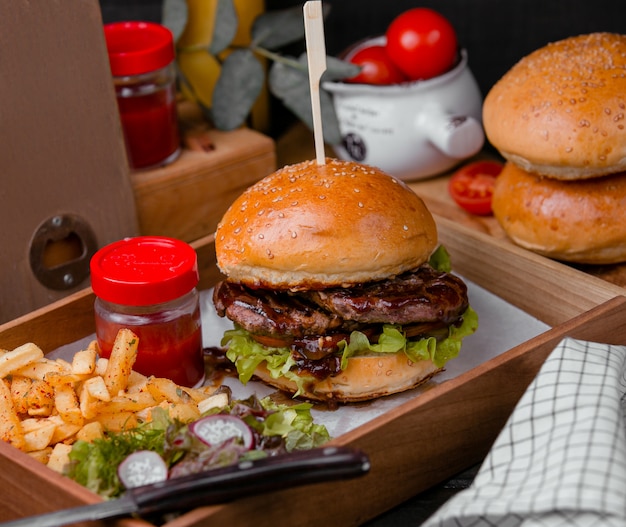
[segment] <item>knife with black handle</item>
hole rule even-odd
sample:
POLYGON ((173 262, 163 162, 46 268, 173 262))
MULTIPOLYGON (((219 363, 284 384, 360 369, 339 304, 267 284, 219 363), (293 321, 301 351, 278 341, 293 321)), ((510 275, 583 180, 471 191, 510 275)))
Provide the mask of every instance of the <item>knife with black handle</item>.
POLYGON ((116 518, 130 515, 149 516, 184 511, 200 506, 224 503, 238 498, 296 486, 334 480, 355 478, 367 474, 370 468, 369 457, 359 450, 346 447, 333 447, 329 446, 265 458, 253 461, 242 461, 235 465, 190 475, 130 489, 119 498, 110 501, 47 513, 2 523, 0 527, 57 527, 79 522, 116 518))

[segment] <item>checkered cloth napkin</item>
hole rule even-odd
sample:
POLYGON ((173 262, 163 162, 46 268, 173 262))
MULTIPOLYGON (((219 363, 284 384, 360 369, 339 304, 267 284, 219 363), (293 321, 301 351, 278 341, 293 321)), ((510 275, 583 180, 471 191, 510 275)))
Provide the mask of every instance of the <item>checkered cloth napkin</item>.
POLYGON ((583 527, 626 526, 626 347, 594 343, 565 338, 553 351, 521 399, 490 451, 471 486, 454 496, 424 523, 422 527, 543 527, 568 526, 583 527))

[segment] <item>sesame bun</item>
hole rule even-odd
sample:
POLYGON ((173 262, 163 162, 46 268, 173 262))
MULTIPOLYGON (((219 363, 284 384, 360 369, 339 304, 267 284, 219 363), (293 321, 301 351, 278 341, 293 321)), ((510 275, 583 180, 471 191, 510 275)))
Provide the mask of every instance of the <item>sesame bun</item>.
MULTIPOLYGON (((413 388, 425 382, 441 370, 429 360, 422 360, 418 362, 411 362, 404 353, 395 353, 391 354, 379 354, 375 356, 363 356, 351 357, 346 368, 339 375, 321 380, 313 381, 306 386, 306 392, 300 396, 308 399, 320 401, 331 401, 345 403, 359 402, 397 393, 413 388)), ((297 393, 297 387, 294 382, 284 377, 274 378, 262 362, 254 374, 267 384, 288 393, 297 393)))
POLYGON ((496 181, 492 205, 495 217, 511 240, 520 246, 545 256, 559 260, 579 263, 600 264, 626 262, 626 173, 577 181, 561 181, 529 173, 508 161, 496 181))
POLYGON ((352 284, 389 277, 417 267, 426 261, 437 246, 437 232, 433 217, 422 201, 409 187, 378 169, 348 161, 328 159, 324 165, 309 161, 284 167, 253 185, 234 202, 223 217, 216 231, 216 255, 219 268, 230 280, 252 286, 279 289, 307 289, 352 284))
POLYGON ((540 48, 519 61, 495 84, 486 96, 483 107, 483 124, 488 140, 507 159, 525 170, 554 178, 569 180, 595 177, 626 171, 626 35, 594 33, 565 39, 540 48))

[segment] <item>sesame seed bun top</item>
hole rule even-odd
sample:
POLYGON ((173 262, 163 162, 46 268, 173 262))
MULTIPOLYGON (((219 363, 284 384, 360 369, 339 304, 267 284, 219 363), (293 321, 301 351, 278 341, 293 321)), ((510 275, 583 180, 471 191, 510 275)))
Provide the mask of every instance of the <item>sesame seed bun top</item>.
POLYGON ((389 277, 414 268, 427 261, 437 244, 436 226, 432 216, 421 199, 406 185, 376 168, 347 161, 328 159, 324 165, 309 161, 285 167, 266 177, 245 191, 226 212, 216 230, 216 252, 219 269, 232 280, 253 286, 296 290, 355 284, 389 277))
POLYGON ((546 45, 523 58, 498 81, 486 96, 483 107, 483 123, 488 140, 506 158, 524 170, 559 179, 582 179, 620 172, 626 170, 626 36, 612 33, 594 33, 569 38, 546 45))

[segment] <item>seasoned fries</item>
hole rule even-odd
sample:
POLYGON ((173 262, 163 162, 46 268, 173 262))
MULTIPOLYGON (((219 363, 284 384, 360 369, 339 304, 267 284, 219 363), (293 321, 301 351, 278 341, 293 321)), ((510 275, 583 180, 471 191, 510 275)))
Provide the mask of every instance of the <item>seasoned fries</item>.
POLYGON ((108 431, 118 431, 135 427, 141 422, 150 421, 152 409, 159 407, 167 410, 172 418, 187 420, 196 418, 209 407, 218 403, 212 400, 214 387, 190 388, 179 386, 168 379, 147 377, 133 370, 139 343, 136 335, 128 329, 121 329, 118 334, 110 358, 99 358, 97 345, 94 340, 85 350, 78 351, 71 360, 45 358, 42 350, 31 342, 12 350, 0 350, 0 438, 58 471, 62 471, 72 444, 78 440, 92 441, 108 431))

